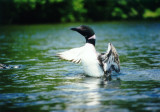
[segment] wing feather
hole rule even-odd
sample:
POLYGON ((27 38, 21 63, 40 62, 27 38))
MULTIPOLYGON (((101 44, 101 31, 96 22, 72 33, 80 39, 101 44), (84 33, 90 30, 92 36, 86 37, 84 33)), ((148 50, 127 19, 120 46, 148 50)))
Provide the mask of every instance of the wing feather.
POLYGON ((109 72, 113 70, 115 70, 117 72, 121 71, 120 70, 120 62, 118 54, 115 47, 110 43, 109 42, 107 52, 106 53, 102 53, 99 55, 99 59, 102 66, 105 72, 109 72))
POLYGON ((57 54, 57 56, 61 58, 62 59, 70 61, 74 63, 78 63, 77 64, 81 63, 81 55, 82 47, 78 48, 74 48, 67 51, 62 52, 57 54))

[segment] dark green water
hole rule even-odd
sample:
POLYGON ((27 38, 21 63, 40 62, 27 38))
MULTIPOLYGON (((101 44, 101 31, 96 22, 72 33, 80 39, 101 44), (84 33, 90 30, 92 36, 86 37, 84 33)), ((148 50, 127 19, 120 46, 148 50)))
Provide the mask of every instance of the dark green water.
POLYGON ((1 26, 0 29, 0 63, 12 65, 19 65, 23 68, 16 69, 0 70, 0 111, 5 112, 14 112, 20 111, 27 112, 36 111, 34 112, 43 111, 74 112, 114 112, 147 111, 151 111, 156 112, 160 111, 160 22, 113 22, 109 23, 98 23, 90 24, 96 32, 97 38, 96 49, 101 52, 105 52, 108 43, 111 42, 117 49, 120 56, 121 64, 121 71, 119 74, 113 73, 113 80, 105 85, 99 85, 100 79, 88 77, 84 77, 82 67, 59 59, 54 55, 59 52, 84 45, 85 41, 79 34, 68 29, 71 27, 81 25, 79 24, 68 24, 46 25, 23 25, 1 26))

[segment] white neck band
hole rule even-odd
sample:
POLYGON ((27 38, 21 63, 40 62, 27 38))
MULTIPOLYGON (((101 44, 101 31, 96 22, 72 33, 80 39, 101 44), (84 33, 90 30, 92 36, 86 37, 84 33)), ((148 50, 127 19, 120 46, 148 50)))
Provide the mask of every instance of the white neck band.
POLYGON ((89 36, 88 40, 92 39, 96 39, 96 36, 94 35, 90 37, 89 36))

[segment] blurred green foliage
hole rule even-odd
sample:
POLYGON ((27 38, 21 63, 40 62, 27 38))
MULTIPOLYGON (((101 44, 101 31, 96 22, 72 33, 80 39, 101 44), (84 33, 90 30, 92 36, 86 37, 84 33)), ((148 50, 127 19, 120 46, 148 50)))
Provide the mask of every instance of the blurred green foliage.
POLYGON ((22 23, 33 23, 64 22, 95 21, 118 20, 132 20, 153 19, 160 19, 160 0, 0 0, 0 22, 1 24, 22 23))

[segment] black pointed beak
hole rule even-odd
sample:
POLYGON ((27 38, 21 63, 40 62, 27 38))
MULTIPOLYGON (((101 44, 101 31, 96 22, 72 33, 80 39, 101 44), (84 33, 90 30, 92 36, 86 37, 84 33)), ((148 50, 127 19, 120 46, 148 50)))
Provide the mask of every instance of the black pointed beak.
POLYGON ((77 32, 81 31, 81 27, 77 27, 73 28, 69 28, 74 31, 79 31, 77 32))
POLYGON ((79 29, 75 28, 70 28, 70 30, 77 31, 79 29))

